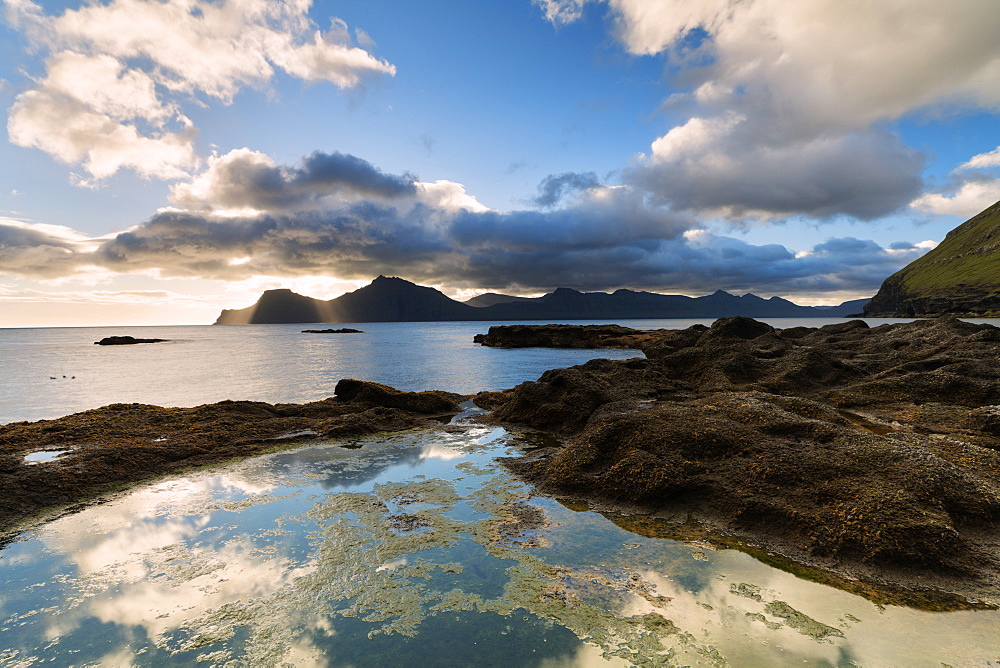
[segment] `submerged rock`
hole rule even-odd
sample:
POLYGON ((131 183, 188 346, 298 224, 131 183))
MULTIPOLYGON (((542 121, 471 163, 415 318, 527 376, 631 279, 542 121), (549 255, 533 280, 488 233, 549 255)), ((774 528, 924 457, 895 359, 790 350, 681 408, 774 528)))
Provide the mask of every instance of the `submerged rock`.
POLYGON ((596 360, 573 368, 546 372, 540 379, 502 392, 477 395, 477 404, 493 409, 493 419, 559 432, 569 437, 566 446, 547 457, 529 456, 505 461, 509 468, 536 484, 543 492, 609 507, 693 518, 767 548, 843 572, 881 576, 908 569, 925 575, 939 573, 997 579, 1000 574, 1000 418, 1000 329, 947 319, 875 327, 856 320, 823 327, 778 330, 746 318, 725 318, 711 326, 655 333, 641 345, 648 360, 596 360))

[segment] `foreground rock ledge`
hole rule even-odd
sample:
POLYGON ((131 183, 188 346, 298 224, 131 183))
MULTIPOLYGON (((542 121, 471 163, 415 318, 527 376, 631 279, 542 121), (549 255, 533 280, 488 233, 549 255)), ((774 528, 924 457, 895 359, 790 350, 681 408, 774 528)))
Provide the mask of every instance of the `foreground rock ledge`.
MULTIPOLYGON (((648 359, 595 360, 579 366, 545 372, 540 379, 502 392, 480 393, 475 403, 493 410, 492 419, 555 432, 566 437, 566 446, 548 455, 506 460, 507 466, 548 494, 583 501, 603 510, 642 511, 678 521, 693 519, 769 550, 840 574, 913 586, 936 587, 1000 604, 1000 328, 946 319, 870 327, 861 321, 779 330, 748 318, 725 318, 708 327, 638 333, 609 332, 615 346, 623 339, 636 340, 648 359)), ((490 331, 494 345, 502 345, 503 330, 490 331)), ((552 343, 565 346, 566 330, 560 330, 552 343)), ((516 331, 517 341, 532 338, 516 331)))
POLYGON ((227 401, 190 408, 168 408, 138 404, 115 404, 53 420, 13 423, 0 427, 0 531, 8 530, 44 510, 71 505, 134 482, 183 469, 267 451, 284 442, 315 438, 341 438, 428 425, 457 414, 462 396, 445 392, 404 392, 376 383, 344 378, 335 387, 335 397, 306 404, 273 404, 247 401, 227 401), (37 464, 26 463, 24 455, 45 450, 68 451, 51 461, 37 464))

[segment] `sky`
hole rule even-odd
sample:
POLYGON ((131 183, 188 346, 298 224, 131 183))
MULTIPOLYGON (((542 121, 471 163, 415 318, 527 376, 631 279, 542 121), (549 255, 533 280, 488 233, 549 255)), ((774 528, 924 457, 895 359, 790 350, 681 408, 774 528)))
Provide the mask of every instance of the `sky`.
POLYGON ((0 144, 0 327, 210 324, 222 309, 249 306, 266 289, 282 287, 325 300, 365 285, 378 275, 399 276, 463 299, 485 292, 538 295, 561 286, 596 292, 626 288, 696 296, 720 290, 829 305, 874 294, 885 278, 935 246, 949 230, 1000 199, 1000 12, 996 0, 523 0, 472 2, 465 0, 96 0, 89 2, 2 0, 0 96, 6 131, 0 144))

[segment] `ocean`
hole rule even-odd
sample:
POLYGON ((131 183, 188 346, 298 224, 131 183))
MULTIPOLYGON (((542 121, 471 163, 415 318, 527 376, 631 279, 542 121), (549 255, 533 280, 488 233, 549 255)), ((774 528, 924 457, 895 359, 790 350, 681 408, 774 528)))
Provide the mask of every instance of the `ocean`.
MULTIPOLYGON (((536 446, 540 436, 482 424, 472 404, 449 426, 351 440, 303 443, 283 451, 151 481, 81 510, 35 526, 0 547, 0 667, 47 665, 100 666, 535 666, 547 668, 605 666, 889 666, 991 665, 1000 655, 1000 612, 949 606, 913 608, 836 589, 806 569, 746 550, 723 548, 704 536, 673 541, 622 516, 607 515, 537 495, 496 462, 536 446)), ((441 389, 464 393, 509 387, 551 369, 600 357, 627 358, 641 353, 623 350, 488 349, 471 343, 490 323, 363 323, 364 334, 302 334, 310 325, 31 329, 0 329, 0 423, 49 418, 120 401, 185 407, 226 399, 301 402, 329 397, 340 377, 380 381, 403 390, 441 389), (170 339, 166 343, 105 347, 93 342, 113 334, 170 339)), ((685 327, 698 321, 623 321, 637 329, 685 327)), ((810 319, 768 321, 779 327, 843 322, 810 319)))
MULTIPOLYGON (((165 406, 193 406, 228 399, 273 402, 306 402, 330 397, 339 378, 355 378, 383 383, 405 391, 436 389, 462 393, 504 389, 538 377, 544 370, 578 364, 595 357, 619 359, 642 354, 635 351, 522 349, 515 351, 486 348, 473 343, 474 334, 488 331, 489 322, 436 322, 432 323, 350 323, 331 325, 275 325, 0 329, 0 424, 15 421, 49 419, 113 403, 144 403, 165 406), (168 339, 166 343, 98 347, 94 342, 113 335, 168 339), (303 334, 302 329, 359 328, 363 334, 303 334)), ((640 320, 616 322, 637 329, 682 328, 698 323, 711 324, 711 319, 699 320, 640 320)), ((843 319, 765 319, 775 327, 818 326, 843 319)), ((609 321, 588 321, 575 324, 602 324, 609 321)), ((874 324, 894 321, 879 318, 874 324)))

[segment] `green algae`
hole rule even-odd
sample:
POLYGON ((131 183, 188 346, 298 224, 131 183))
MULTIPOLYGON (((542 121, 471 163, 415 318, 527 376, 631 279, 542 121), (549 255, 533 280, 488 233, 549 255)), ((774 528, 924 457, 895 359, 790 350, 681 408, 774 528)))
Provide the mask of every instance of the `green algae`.
POLYGON ((786 625, 802 634, 819 641, 825 640, 832 636, 843 637, 844 635, 842 630, 822 623, 796 610, 783 601, 772 601, 765 605, 764 610, 770 615, 783 619, 786 625))
POLYGON ((747 612, 745 616, 749 619, 760 622, 770 629, 775 630, 782 628, 782 624, 768 620, 764 614, 747 612))
POLYGON ((740 583, 730 585, 729 593, 760 602, 762 598, 760 594, 761 588, 755 585, 744 583, 740 583))
MULTIPOLYGON (((664 645, 668 639, 684 641, 673 622, 656 613, 622 617, 609 610, 607 604, 616 599, 637 598, 662 607, 668 599, 659 596, 638 574, 622 569, 576 571, 553 566, 531 555, 530 550, 545 544, 534 535, 550 525, 543 510, 531 505, 522 484, 502 476, 462 496, 452 482, 434 478, 376 485, 371 492, 328 494, 305 514, 316 526, 310 535, 315 547, 309 570, 264 605, 229 606, 197 624, 203 629, 197 649, 204 649, 210 637, 203 630, 215 624, 218 640, 230 639, 236 627, 253 627, 250 645, 257 648, 289 645, 276 627, 252 622, 264 609, 290 611, 308 605, 333 618, 356 618, 370 624, 369 637, 398 635, 416 637, 426 620, 443 612, 470 611, 513 617, 521 611, 533 617, 548 619, 573 632, 580 639, 598 645, 606 658, 620 658, 641 666, 672 666, 673 651, 664 645), (482 566, 477 574, 456 561, 439 560, 469 537, 496 563, 482 566), (420 532, 399 531, 393 520, 402 508, 422 521, 420 532), (471 507, 481 518, 462 522, 450 516, 461 503, 471 507), (590 595, 591 603, 570 592, 584 583, 605 596, 590 595)), ((262 653, 258 650, 252 666, 282 660, 275 649, 262 653)), ((468 473, 497 473, 495 466, 460 466, 468 473)))

